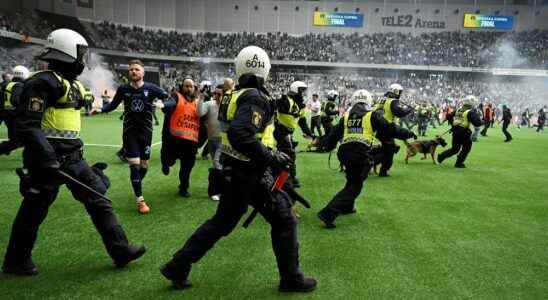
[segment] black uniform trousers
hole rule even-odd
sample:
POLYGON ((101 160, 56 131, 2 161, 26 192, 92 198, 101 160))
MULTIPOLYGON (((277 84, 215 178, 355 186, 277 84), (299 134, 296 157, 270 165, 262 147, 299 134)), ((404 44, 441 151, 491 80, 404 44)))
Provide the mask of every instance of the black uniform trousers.
POLYGON ((188 191, 190 183, 190 175, 196 161, 196 155, 198 148, 198 144, 192 141, 178 138, 171 136, 167 143, 162 144, 161 155, 162 166, 172 167, 178 159, 180 161, 179 180, 179 191, 188 191))
POLYGON ((539 119, 538 122, 538 126, 536 132, 543 131, 544 131, 545 120, 543 119, 539 119))
POLYGON ((286 154, 292 159, 293 163, 290 167, 289 171, 291 178, 296 178, 296 154, 295 149, 293 145, 292 138, 292 132, 290 131, 284 126, 276 122, 275 127, 273 134, 277 144, 277 150, 286 154))
POLYGON ((438 161, 441 162, 446 159, 458 153, 457 160, 455 165, 463 164, 472 147, 471 130, 458 125, 453 127, 452 132, 452 147, 438 155, 438 161))
POLYGON ((331 131, 333 126, 332 123, 332 118, 327 116, 321 116, 321 123, 324 131, 324 135, 327 136, 328 136, 331 131))
MULTIPOLYGON (((24 198, 14 221, 4 263, 6 265, 18 265, 29 261, 37 236, 39 227, 47 216, 50 205, 55 201, 61 185, 66 184, 75 199, 83 204, 97 230, 101 236, 107 251, 111 258, 115 260, 124 259, 128 253, 128 240, 114 213, 110 202, 88 192, 79 186, 71 182, 65 182, 64 179, 54 177, 50 174, 43 174, 43 170, 38 170, 30 168, 28 182, 22 181, 21 188, 24 198)), ((105 181, 95 173, 82 158, 69 160, 61 164, 61 170, 101 193, 105 193, 107 189, 105 181)), ((66 228, 71 228, 69 223, 66 228)))
POLYGON ((364 183, 372 166, 369 153, 360 153, 353 150, 351 143, 345 145, 341 145, 337 154, 340 162, 341 162, 345 169, 346 181, 345 185, 320 212, 322 215, 330 221, 334 221, 340 213, 351 212, 354 208, 355 201, 361 192, 364 183))
POLYGON ((380 150, 382 154, 380 172, 379 170, 379 175, 382 174, 387 174, 393 164, 393 158, 395 154, 396 150, 400 148, 395 144, 395 140, 392 138, 384 138, 382 139, 381 140, 381 146, 380 150))
POLYGON ((0 155, 4 154, 9 155, 11 151, 16 149, 22 147, 22 144, 17 140, 15 132, 15 119, 13 111, 5 110, 7 111, 2 112, 4 121, 6 125, 7 129, 8 136, 8 140, 0 143, 0 155))
POLYGON ((174 254, 172 261, 179 270, 188 270, 191 263, 196 263, 223 237, 231 233, 247 210, 248 204, 257 209, 260 213, 271 226, 271 237, 273 250, 275 254, 280 275, 282 280, 297 280, 303 277, 299 267, 299 262, 297 232, 297 220, 291 209, 290 198, 278 198, 274 203, 270 199, 270 191, 259 183, 261 175, 257 169, 244 162, 240 162, 223 155, 223 179, 221 197, 214 215, 197 229, 180 250, 174 254))
POLYGON ((421 117, 421 118, 418 119, 419 124, 418 131, 419 135, 424 136, 426 135, 427 128, 428 126, 428 122, 429 120, 430 119, 421 117))
POLYGON ((484 127, 480 134, 483 136, 487 136, 487 132, 489 128, 490 124, 491 121, 489 120, 483 120, 484 122, 484 127))
POLYGON ((507 141, 512 140, 512 135, 509 133, 507 129, 510 123, 510 120, 504 120, 503 122, 502 131, 505 136, 506 140, 507 141))

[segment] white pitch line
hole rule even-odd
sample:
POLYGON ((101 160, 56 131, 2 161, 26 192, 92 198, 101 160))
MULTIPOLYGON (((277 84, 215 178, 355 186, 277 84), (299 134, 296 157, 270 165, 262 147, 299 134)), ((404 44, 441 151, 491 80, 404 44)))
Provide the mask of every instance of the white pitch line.
POLYGON ((120 145, 103 144, 86 143, 84 143, 84 147, 87 146, 105 147, 114 148, 119 148, 122 146, 120 145))
MULTIPOLYGON (((122 145, 104 144, 88 143, 84 143, 84 146, 104 147, 113 148, 118 148, 122 147, 122 145)), ((158 145, 162 144, 161 140, 160 142, 153 143, 151 146, 153 147, 158 145)), ((0 143, 2 141, 6 141, 9 139, 0 139, 0 143)))

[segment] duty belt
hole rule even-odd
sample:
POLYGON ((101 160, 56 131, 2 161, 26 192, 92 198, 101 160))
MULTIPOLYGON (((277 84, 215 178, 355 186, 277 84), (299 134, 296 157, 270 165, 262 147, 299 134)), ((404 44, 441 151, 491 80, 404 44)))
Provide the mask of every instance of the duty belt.
POLYGON ((351 143, 355 142, 364 144, 369 147, 372 146, 372 142, 366 139, 362 138, 353 137, 349 137, 345 139, 344 139, 341 144, 351 143))
POLYGON ((245 156, 232 148, 233 147, 227 146, 229 145, 222 144, 220 148, 222 153, 223 153, 232 157, 238 160, 247 162, 251 160, 245 156))

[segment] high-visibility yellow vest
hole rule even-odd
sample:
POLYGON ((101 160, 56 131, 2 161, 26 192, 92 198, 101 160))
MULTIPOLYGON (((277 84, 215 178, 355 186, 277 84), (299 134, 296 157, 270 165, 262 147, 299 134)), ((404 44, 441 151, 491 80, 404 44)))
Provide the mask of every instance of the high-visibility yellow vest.
MULTIPOLYGON (((44 71, 47 72, 51 72, 59 81, 63 86, 64 94, 52 104, 46 105, 42 117, 41 124, 41 128, 47 138, 62 139, 79 139, 81 129, 80 108, 80 104, 84 96, 85 90, 84 86, 79 81, 75 80, 71 82, 65 79, 58 74, 52 71, 44 71)), ((35 76, 41 72, 31 75, 35 76)))
POLYGON ((368 146, 372 145, 374 141, 374 132, 372 127, 371 120, 372 112, 368 112, 361 117, 355 116, 350 117, 349 113, 344 114, 344 132, 342 142, 341 144, 349 143, 354 142, 362 143, 368 146))
MULTIPOLYGON (((238 100, 241 95, 251 89, 249 88, 243 89, 225 93, 220 102, 218 120, 220 121, 221 133, 221 152, 234 158, 243 161, 250 161, 249 158, 235 150, 230 143, 227 134, 230 124, 236 113, 238 105, 238 100)), ((273 124, 269 124, 264 130, 256 134, 257 139, 265 146, 273 148, 275 145, 275 140, 273 134, 274 128, 273 124)))
POLYGON ((376 110, 382 110, 384 118, 390 123, 391 123, 395 122, 395 118, 396 119, 391 110, 391 104, 394 99, 388 98, 384 98, 379 101, 379 102, 376 107, 376 110))
POLYGON ((299 119, 305 116, 305 111, 299 107, 295 101, 291 97, 287 97, 289 104, 289 112, 283 112, 277 111, 277 119, 280 124, 291 130, 293 130, 297 127, 299 119))
POLYGON ((7 110, 14 110, 15 108, 12 104, 13 91, 17 84, 22 84, 24 83, 11 81, 6 86, 4 92, 4 99, 3 99, 5 104, 4 107, 7 110))
POLYGON ((470 111, 470 109, 466 107, 462 107, 464 108, 460 108, 456 111, 453 123, 453 125, 457 126, 461 126, 465 128, 469 128, 470 127, 470 123, 468 119, 468 114, 470 111))

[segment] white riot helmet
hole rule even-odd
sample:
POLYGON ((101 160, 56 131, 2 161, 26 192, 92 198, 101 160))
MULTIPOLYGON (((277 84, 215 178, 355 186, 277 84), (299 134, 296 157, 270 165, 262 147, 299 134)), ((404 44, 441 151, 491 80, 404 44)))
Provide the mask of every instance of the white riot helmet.
POLYGON ((262 78, 265 82, 267 80, 271 66, 269 57, 267 53, 261 48, 256 46, 248 46, 241 50, 237 56, 235 60, 235 69, 237 78, 239 78, 244 74, 253 74, 258 77, 262 78))
POLYGON ((302 81, 294 81, 290 86, 290 92, 297 94, 303 95, 304 91, 308 88, 307 84, 302 81))
POLYGON ((478 101, 476 97, 472 95, 469 95, 465 97, 463 101, 463 105, 468 105, 474 107, 478 105, 478 101))
POLYGON ((373 102, 371 93, 364 89, 359 89, 361 90, 356 90, 353 94, 351 98, 351 106, 353 106, 357 104, 358 103, 363 103, 368 111, 369 110, 373 107, 372 106, 373 102))
POLYGON ((390 93, 397 99, 399 99, 403 91, 403 87, 399 84, 396 83, 392 84, 389 87, 388 93, 390 93))
POLYGON ((69 63, 79 62, 83 65, 85 65, 87 61, 88 49, 88 44, 84 37, 75 31, 68 29, 57 29, 50 33, 47 39, 47 43, 43 52, 39 57, 41 59, 46 61, 53 60, 69 63))
POLYGON ((335 100, 338 95, 339 95, 337 91, 335 90, 332 90, 328 91, 327 95, 328 99, 333 100, 335 100))
POLYGON ((19 65, 13 68, 13 78, 18 78, 22 80, 24 80, 28 78, 30 72, 26 67, 19 65))
POLYGON ((201 82, 200 85, 200 86, 204 87, 205 86, 210 86, 212 85, 211 81, 205 80, 201 82))

